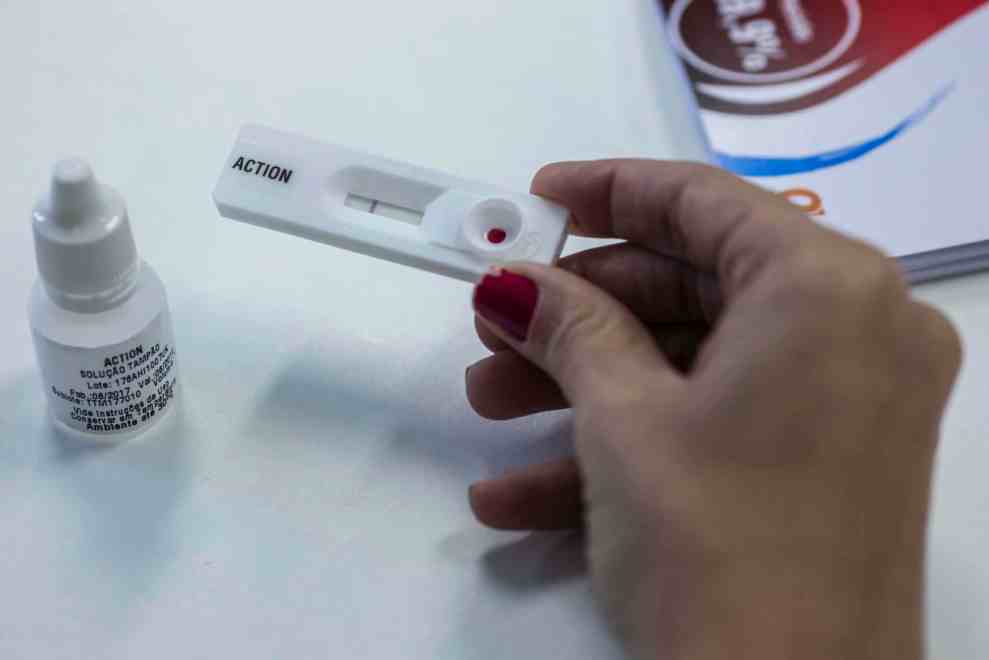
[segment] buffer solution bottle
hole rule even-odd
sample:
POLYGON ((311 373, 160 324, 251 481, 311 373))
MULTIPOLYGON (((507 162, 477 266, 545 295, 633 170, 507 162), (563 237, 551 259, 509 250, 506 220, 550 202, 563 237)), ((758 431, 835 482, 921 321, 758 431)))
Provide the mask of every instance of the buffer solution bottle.
POLYGON ((39 276, 30 293, 29 314, 35 349, 52 421, 59 432, 75 439, 110 442, 129 439, 147 430, 165 418, 175 407, 176 379, 175 347, 164 286, 150 266, 139 259, 124 201, 115 190, 96 181, 88 164, 73 158, 56 163, 49 192, 35 206, 32 223, 39 276))

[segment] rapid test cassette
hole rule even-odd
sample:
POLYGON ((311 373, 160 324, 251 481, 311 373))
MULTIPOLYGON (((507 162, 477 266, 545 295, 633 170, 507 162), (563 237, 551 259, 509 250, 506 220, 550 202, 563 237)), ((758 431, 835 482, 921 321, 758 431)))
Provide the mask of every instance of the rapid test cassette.
POLYGON ((507 191, 491 186, 255 125, 242 127, 214 191, 214 200, 222 216, 472 282, 493 266, 517 260, 551 264, 559 257, 566 235, 568 212, 564 207, 534 195, 507 191))

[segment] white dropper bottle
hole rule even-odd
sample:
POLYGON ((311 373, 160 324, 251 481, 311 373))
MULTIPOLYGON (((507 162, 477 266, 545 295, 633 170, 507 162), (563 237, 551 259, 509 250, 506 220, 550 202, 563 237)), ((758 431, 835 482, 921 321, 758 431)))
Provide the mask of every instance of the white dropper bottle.
POLYGON ((152 268, 138 258, 125 204, 118 192, 97 182, 88 164, 72 158, 56 163, 49 192, 34 207, 32 223, 39 276, 30 293, 29 314, 37 358, 52 420, 57 430, 71 438, 110 442, 128 439, 148 430, 174 409, 177 373, 172 329, 164 286, 152 268))

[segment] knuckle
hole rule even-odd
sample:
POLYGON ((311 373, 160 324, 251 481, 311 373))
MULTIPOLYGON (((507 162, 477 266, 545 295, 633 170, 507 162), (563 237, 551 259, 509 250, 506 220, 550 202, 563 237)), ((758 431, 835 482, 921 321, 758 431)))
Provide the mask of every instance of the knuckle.
POLYGON ((802 251, 785 264, 779 283, 801 299, 820 304, 860 306, 870 310, 884 308, 886 303, 900 300, 905 297, 907 290, 905 279, 895 262, 879 251, 868 246, 855 244, 846 244, 839 250, 824 256, 810 251, 802 251))
POLYGON ((699 194, 710 195, 711 189, 717 189, 717 186, 736 181, 735 177, 724 170, 707 164, 692 164, 686 171, 683 189, 693 194, 699 194))
POLYGON ((700 164, 693 164, 685 173, 679 192, 680 201, 685 208, 697 208, 702 204, 718 199, 724 198, 728 201, 733 202, 733 207, 738 205, 737 191, 733 188, 740 182, 734 176, 721 169, 712 166, 700 164), (726 188, 731 191, 732 195, 726 195, 722 193, 726 188))
POLYGON ((738 215, 749 216, 760 214, 784 212, 791 213, 796 209, 774 193, 741 178, 721 168, 704 164, 691 164, 685 171, 679 191, 681 200, 690 208, 710 210, 712 203, 715 211, 720 211, 724 216, 738 215))
MULTIPOLYGON (((748 185, 738 178, 722 169, 704 164, 684 164, 680 180, 670 204, 677 211, 671 214, 671 222, 661 225, 661 229, 667 232, 664 242, 673 253, 686 253, 689 247, 685 229, 682 225, 685 218, 708 217, 736 218, 740 221, 747 219, 757 211, 752 204, 746 202, 741 193, 741 187, 748 185)), ((771 195, 767 192, 767 198, 772 199, 771 195)))
POLYGON ((774 282, 781 295, 788 297, 794 297, 804 302, 808 301, 815 302, 828 301, 836 295, 835 276, 831 269, 825 267, 815 259, 793 258, 780 266, 778 276, 774 282))
POLYGON ((926 342, 933 360, 944 371, 953 376, 958 372, 962 362, 964 351, 964 345, 960 334, 954 324, 941 312, 931 307, 922 305, 926 319, 925 328, 926 342))
POLYGON ((885 297, 900 294, 905 294, 907 288, 902 272, 894 261, 883 253, 871 247, 865 247, 859 267, 852 272, 854 279, 849 284, 870 300, 876 297, 885 297))

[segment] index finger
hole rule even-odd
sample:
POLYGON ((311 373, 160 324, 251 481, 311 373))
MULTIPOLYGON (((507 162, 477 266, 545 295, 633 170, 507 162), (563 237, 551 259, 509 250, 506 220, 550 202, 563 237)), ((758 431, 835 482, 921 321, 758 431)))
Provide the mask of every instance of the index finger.
POLYGON ((569 208, 576 231, 585 235, 621 238, 663 254, 681 258, 697 268, 716 273, 726 288, 752 274, 752 269, 818 235, 828 233, 791 204, 768 191, 746 182, 723 170, 695 163, 626 159, 558 163, 545 166, 535 176, 531 188, 533 193, 553 200, 569 208))

